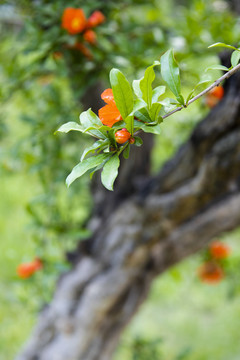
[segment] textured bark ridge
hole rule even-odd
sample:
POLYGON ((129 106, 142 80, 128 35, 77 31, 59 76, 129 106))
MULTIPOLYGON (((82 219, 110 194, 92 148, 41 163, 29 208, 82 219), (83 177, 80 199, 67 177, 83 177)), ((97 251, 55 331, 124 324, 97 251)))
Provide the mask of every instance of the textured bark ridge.
POLYGON ((157 176, 144 183, 140 190, 136 190, 123 201, 118 200, 117 206, 102 218, 102 222, 97 221, 96 230, 91 240, 87 241, 85 246, 80 246, 77 260, 73 269, 61 278, 52 302, 40 315, 39 320, 30 340, 16 360, 110 360, 123 330, 140 305, 146 299, 152 279, 180 260, 204 247, 214 236, 234 228, 240 224, 240 77, 238 73, 227 82, 225 97, 196 128, 190 138, 180 149, 174 158, 168 162, 157 176))

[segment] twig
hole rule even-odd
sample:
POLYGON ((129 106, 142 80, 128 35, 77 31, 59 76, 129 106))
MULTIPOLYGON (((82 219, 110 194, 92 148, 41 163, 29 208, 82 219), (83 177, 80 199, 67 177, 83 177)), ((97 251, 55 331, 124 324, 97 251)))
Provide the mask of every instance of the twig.
POLYGON ((164 119, 179 111, 180 111, 184 108, 185 108, 192 103, 207 93, 214 88, 214 87, 219 85, 223 80, 227 79, 234 74, 239 70, 240 70, 240 64, 239 64, 233 68, 226 73, 218 79, 211 85, 200 93, 194 97, 184 106, 177 107, 177 108, 166 114, 161 117, 164 119))

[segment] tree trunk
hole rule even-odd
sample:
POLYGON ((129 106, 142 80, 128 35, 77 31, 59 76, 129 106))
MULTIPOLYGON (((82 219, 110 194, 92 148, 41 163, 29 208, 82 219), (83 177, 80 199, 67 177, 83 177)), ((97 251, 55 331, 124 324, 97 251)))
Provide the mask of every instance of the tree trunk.
MULTIPOLYGON (((38 323, 29 342, 16 360, 111 360, 121 333, 140 305, 146 298, 153 279, 172 265, 203 248, 215 236, 232 229, 240 224, 240 75, 236 74, 226 82, 226 94, 224 98, 196 128, 190 138, 180 149, 173 159, 168 162, 157 176, 141 183, 140 189, 132 188, 132 194, 122 198, 115 207, 111 205, 109 211, 97 214, 98 220, 95 232, 91 239, 79 246, 75 267, 61 278, 52 301, 40 315, 38 323)), ((129 180, 129 169, 126 176, 129 180)))

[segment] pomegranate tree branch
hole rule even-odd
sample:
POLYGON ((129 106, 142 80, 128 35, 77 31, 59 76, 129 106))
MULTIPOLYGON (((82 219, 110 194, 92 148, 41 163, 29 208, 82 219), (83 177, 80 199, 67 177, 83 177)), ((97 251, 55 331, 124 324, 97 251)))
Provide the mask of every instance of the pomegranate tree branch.
POLYGON ((218 86, 223 81, 227 79, 237 72, 240 68, 240 64, 238 64, 238 65, 234 67, 218 79, 213 82, 215 83, 212 84, 204 90, 194 97, 184 106, 177 107, 177 108, 166 114, 162 117, 164 119, 179 111, 180 111, 184 108, 185 108, 192 103, 210 91, 215 87, 218 86))

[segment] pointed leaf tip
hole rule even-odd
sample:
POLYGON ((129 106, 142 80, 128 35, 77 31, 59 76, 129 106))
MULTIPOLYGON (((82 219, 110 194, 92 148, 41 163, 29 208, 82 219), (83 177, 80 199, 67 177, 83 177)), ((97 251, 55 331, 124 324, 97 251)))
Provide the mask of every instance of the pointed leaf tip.
POLYGON ((163 79, 167 84, 170 89, 176 97, 178 99, 181 95, 180 74, 179 68, 176 62, 174 57, 173 50, 168 50, 161 58, 161 74, 163 79))

